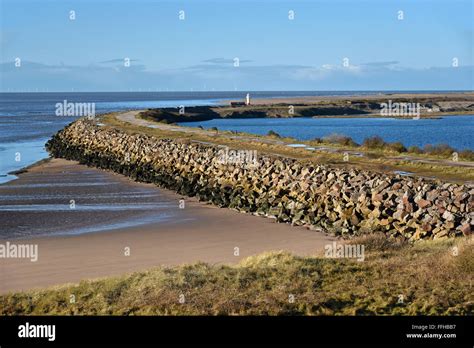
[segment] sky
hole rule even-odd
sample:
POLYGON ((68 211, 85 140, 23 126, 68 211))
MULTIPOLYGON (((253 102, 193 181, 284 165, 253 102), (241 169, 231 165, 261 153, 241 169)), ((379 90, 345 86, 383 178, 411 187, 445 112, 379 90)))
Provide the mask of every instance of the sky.
POLYGON ((291 0, 285 1, 273 0, 186 0, 94 0, 45 0, 41 1, 0 0, 0 91, 189 91, 280 90, 474 90, 474 0, 291 0))

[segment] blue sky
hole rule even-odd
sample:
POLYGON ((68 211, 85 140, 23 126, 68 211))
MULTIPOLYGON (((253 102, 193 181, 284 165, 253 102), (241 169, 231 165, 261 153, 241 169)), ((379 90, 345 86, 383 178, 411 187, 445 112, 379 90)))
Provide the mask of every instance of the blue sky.
POLYGON ((363 0, 267 1, 263 0, 179 1, 124 0, 46 1, 0 0, 1 91, 45 91, 214 90, 354 90, 473 89, 474 72, 473 1, 469 0, 363 0), (16 57, 21 58, 21 67, 15 67, 16 57), (185 20, 178 19, 181 9, 185 14, 185 20), (71 10, 75 11, 75 21, 69 18, 71 10), (289 11, 294 11, 294 20, 288 19, 289 11), (234 67, 234 58, 238 58, 241 65, 234 67), (130 66, 124 66, 125 58, 130 58, 130 66), (399 20, 399 11, 403 11, 403 19, 399 20), (452 66, 455 58, 459 66, 452 66))

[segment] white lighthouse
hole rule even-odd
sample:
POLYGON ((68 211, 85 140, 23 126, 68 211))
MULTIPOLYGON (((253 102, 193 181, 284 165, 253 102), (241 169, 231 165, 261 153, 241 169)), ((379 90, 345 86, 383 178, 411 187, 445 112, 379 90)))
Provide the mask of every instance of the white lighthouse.
POLYGON ((250 105, 250 94, 248 93, 246 94, 245 105, 248 105, 246 106, 250 105))

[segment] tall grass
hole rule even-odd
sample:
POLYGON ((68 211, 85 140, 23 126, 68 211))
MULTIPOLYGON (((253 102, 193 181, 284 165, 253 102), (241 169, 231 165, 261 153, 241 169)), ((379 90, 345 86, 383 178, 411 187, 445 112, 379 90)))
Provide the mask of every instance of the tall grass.
POLYGON ((51 314, 74 315, 468 315, 474 313, 474 301, 472 289, 474 270, 474 251, 472 238, 461 238, 456 240, 422 241, 414 245, 400 240, 389 240, 385 235, 375 234, 356 239, 351 242, 364 245, 366 252, 365 261, 359 262, 353 259, 337 259, 325 258, 323 254, 310 257, 299 257, 283 252, 267 253, 245 259, 238 266, 216 265, 201 263, 169 268, 162 268, 94 281, 84 281, 78 284, 0 296, 0 315, 36 315, 51 314), (70 294, 76 297, 75 303, 70 303, 70 294))
POLYGON ((458 150, 446 144, 438 144, 434 145, 428 144, 421 148, 417 146, 411 146, 407 148, 402 142, 386 142, 379 136, 372 136, 364 139, 361 145, 354 141, 351 137, 341 134, 334 133, 322 138, 314 138, 312 142, 320 144, 327 144, 352 147, 362 147, 366 149, 399 153, 424 154, 451 159, 456 152, 458 158, 470 161, 474 161, 474 151, 470 150, 458 150))

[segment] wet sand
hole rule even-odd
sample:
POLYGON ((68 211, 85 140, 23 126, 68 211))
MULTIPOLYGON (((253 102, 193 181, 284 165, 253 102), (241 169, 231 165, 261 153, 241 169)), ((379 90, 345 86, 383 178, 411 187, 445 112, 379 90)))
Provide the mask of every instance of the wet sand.
POLYGON ((245 257, 268 251, 286 250, 300 255, 308 255, 320 252, 333 238, 305 228, 275 223, 270 219, 239 213, 231 210, 214 207, 190 198, 185 198, 185 209, 179 209, 179 201, 182 197, 170 191, 158 188, 150 184, 136 183, 120 175, 79 165, 75 162, 55 159, 31 168, 18 179, 0 186, 0 218, 2 222, 0 233, 0 244, 38 244, 38 260, 32 263, 30 259, 0 258, 0 293, 37 288, 120 274, 164 265, 168 266, 201 261, 212 263, 235 263, 245 257), (70 208, 70 199, 75 199, 75 209, 70 208), (236 247, 240 253, 235 255, 236 247))

